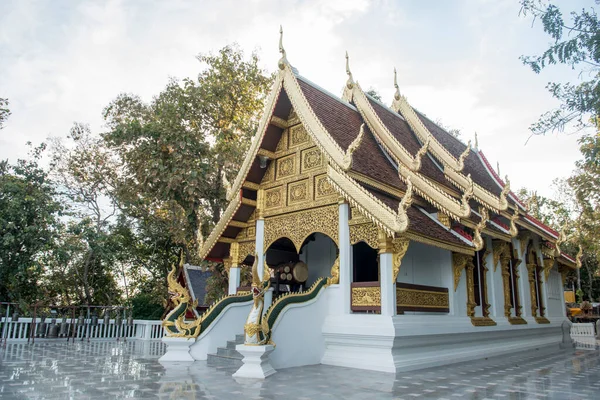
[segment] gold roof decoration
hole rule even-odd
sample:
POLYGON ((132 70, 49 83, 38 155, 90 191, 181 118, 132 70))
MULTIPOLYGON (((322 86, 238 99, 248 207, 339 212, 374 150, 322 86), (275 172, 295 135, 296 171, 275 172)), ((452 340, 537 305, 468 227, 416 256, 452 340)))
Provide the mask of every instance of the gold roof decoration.
MULTIPOLYGON (((362 214, 366 216, 372 222, 380 228, 385 231, 387 235, 391 237, 397 234, 405 232, 408 228, 409 223, 409 219, 405 209, 400 206, 397 212, 393 211, 386 205, 366 190, 346 174, 329 165, 327 175, 329 180, 333 187, 339 194, 362 214)), ((410 200, 406 199, 405 204, 410 200)))
POLYGON ((231 200, 232 194, 232 188, 231 184, 227 178, 225 171, 222 171, 222 184, 226 191, 226 200, 229 201, 231 200))
POLYGON ((280 70, 284 70, 286 65, 290 65, 288 60, 287 59, 286 52, 283 46, 283 30, 281 24, 280 26, 280 30, 279 47, 279 51, 282 55, 279 61, 278 62, 278 66, 280 70))
POLYGON ((382 148, 387 151, 391 158, 396 162, 400 178, 404 181, 409 177, 413 185, 415 192, 421 196, 430 203, 455 220, 468 217, 470 214, 470 207, 466 207, 453 197, 448 194, 440 188, 428 178, 418 172, 420 168, 421 158, 413 157, 393 136, 381 120, 371 105, 368 99, 357 82, 353 89, 353 93, 352 97, 357 108, 367 125, 382 148))
POLYGON ((477 151, 479 150, 478 137, 477 132, 475 132, 474 135, 474 142, 475 150, 477 151))
MULTIPOLYGON (((470 144, 465 150, 457 159, 433 136, 408 102, 405 96, 401 96, 397 88, 391 108, 402 115, 421 142, 425 142, 431 136, 431 142, 429 149, 433 156, 437 159, 445 166, 444 171, 445 176, 449 181, 461 189, 465 190, 469 184, 464 174, 461 173, 464 167, 464 162, 470 151, 470 144)), ((475 183, 474 188, 474 198, 487 208, 496 212, 503 211, 509 207, 505 197, 499 197, 475 183)))
POLYGON ((399 86, 397 82, 397 72, 395 66, 394 69, 394 87, 395 89, 394 100, 400 100, 401 95, 400 93, 399 86))
POLYGON ((354 85, 354 81, 352 73, 350 69, 349 62, 349 56, 347 50, 345 54, 346 62, 346 72, 348 76, 348 80, 347 81, 346 86, 348 89, 352 89, 354 85))
POLYGON ((413 186, 411 181, 408 177, 406 181, 407 189, 399 204, 398 215, 404 214, 412 204, 413 200, 413 186))
MULTIPOLYGON (((471 141, 469 140, 467 145, 465 149, 461 155, 460 155, 458 160, 459 164, 460 164, 464 165, 464 161, 469 154, 471 149, 471 141)), ((431 137, 432 136, 428 136, 428 141, 431 137)))
POLYGON ((578 247, 578 252, 576 256, 576 262, 577 268, 581 268, 582 266, 582 262, 583 252, 582 247, 580 244, 578 247))
POLYGON ((346 171, 350 170, 352 165, 352 157, 353 153, 357 150, 361 143, 365 133, 365 124, 363 123, 360 128, 359 134, 357 136, 351 143, 347 149, 345 154, 343 158, 343 164, 342 168, 346 171))
POLYGON ((485 227, 489 219, 488 211, 484 207, 480 207, 479 212, 481 216, 481 221, 477 225, 474 231, 473 243, 475 247, 475 251, 479 251, 479 250, 483 249, 485 243, 481 235, 481 233, 485 227))
POLYGON ((420 169, 421 164, 421 161, 424 155, 426 155, 431 141, 429 136, 426 141, 423 145, 417 152, 415 155, 415 162, 418 163, 420 169))
POLYGON ((516 222, 519 218, 519 207, 515 207, 515 210, 513 214, 510 219, 510 226, 509 233, 512 237, 516 237, 517 236, 519 232, 517 226, 516 227, 516 222))
POLYGON ((555 244, 555 249, 554 253, 556 257, 560 256, 561 254, 561 250, 560 246, 567 241, 567 237, 566 236, 565 231, 567 228, 567 223, 565 223, 565 224, 559 233, 559 236, 555 244))

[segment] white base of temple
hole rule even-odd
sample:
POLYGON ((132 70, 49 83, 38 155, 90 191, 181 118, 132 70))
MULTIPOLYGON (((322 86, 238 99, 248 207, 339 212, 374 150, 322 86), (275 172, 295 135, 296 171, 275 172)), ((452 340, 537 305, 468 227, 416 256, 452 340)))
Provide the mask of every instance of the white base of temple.
POLYGON ((562 340, 561 320, 555 320, 550 324, 510 325, 505 318, 497 318, 497 326, 483 327, 473 327, 468 317, 410 315, 387 317, 379 315, 355 315, 331 316, 326 319, 323 329, 326 347, 322 360, 323 364, 332 365, 394 373, 404 371, 414 370, 530 350, 549 351, 557 351, 562 340))
POLYGON ((190 353, 190 348, 195 341, 195 339, 191 338, 187 338, 171 337, 165 336, 162 340, 167 346, 166 352, 163 356, 159 358, 159 362, 193 362, 194 360, 190 353))
POLYGON ((271 365, 269 361, 269 354, 276 348, 271 345, 254 346, 242 345, 237 345, 236 350, 244 356, 243 361, 244 364, 232 375, 235 378, 263 379, 275 373, 276 371, 271 365))

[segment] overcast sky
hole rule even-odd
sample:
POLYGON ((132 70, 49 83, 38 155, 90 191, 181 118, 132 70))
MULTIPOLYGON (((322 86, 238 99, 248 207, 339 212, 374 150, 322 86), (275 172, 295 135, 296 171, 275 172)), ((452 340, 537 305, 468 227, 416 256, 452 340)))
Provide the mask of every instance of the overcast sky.
MULTIPOLYGON (((569 176, 579 155, 576 135, 558 134, 533 138, 525 145, 530 133, 528 128, 541 113, 558 105, 544 88, 548 81, 575 81, 579 75, 563 66, 536 75, 519 61, 519 55, 535 55, 546 49, 550 41, 538 23, 532 27, 531 20, 519 16, 519 5, 517 0, 395 1, 340 0, 148 1, 0 0, 0 97, 9 97, 12 114, 5 129, 0 131, 0 159, 25 156, 27 141, 38 143, 50 136, 65 136, 74 122, 89 123, 97 133, 103 130, 101 111, 119 92, 131 92, 149 100, 162 89, 170 77, 181 78, 197 76, 200 66, 195 57, 200 52, 216 51, 228 43, 237 42, 248 52, 257 49, 265 69, 275 71, 278 58, 278 32, 280 23, 284 28, 284 44, 290 62, 308 79, 339 95, 346 79, 344 51, 349 51, 353 76, 364 89, 372 87, 380 92, 386 105, 391 103, 393 92, 393 67, 397 68, 400 88, 414 107, 449 127, 460 129, 465 142, 478 132, 480 146, 494 166, 499 159, 502 176, 508 174, 514 189, 524 186, 550 196, 552 179, 569 176)), ((594 5, 593 1, 569 1, 573 9, 594 5)))

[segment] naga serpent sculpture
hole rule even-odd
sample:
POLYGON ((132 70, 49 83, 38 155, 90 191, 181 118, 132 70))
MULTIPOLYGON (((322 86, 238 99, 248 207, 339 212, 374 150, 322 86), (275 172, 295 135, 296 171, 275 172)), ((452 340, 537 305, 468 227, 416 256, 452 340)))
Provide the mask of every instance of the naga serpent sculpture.
POLYGON ((184 319, 188 309, 192 311, 197 305, 197 301, 191 302, 191 297, 189 291, 177 282, 175 275, 176 269, 174 265, 167 277, 169 291, 172 300, 175 306, 167 315, 163 321, 162 324, 166 331, 166 335, 170 337, 196 338, 209 327, 221 312, 230 304, 248 302, 252 300, 252 295, 246 293, 224 296, 211 305, 211 307, 199 317, 187 324, 184 319))
POLYGON ((264 295, 270 284, 270 277, 269 268, 265 261, 262 281, 258 272, 258 256, 255 254, 255 260, 252 269, 252 292, 253 304, 244 326, 245 340, 245 345, 262 345, 267 343, 266 335, 265 335, 263 327, 260 323, 264 321, 262 317, 264 305, 264 295))

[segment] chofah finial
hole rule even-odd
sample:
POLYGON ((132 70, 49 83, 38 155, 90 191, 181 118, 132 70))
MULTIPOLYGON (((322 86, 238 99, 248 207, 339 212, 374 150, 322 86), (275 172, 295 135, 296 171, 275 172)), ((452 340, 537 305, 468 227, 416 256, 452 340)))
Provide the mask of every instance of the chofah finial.
POLYGON ((279 51, 282 55, 278 63, 279 68, 282 70, 285 68, 285 65, 289 65, 289 63, 286 56, 286 52, 283 46, 283 30, 281 24, 280 26, 280 30, 279 47, 279 51))
POLYGON ((500 170, 499 162, 497 162, 497 175, 499 176, 501 175, 500 170))
POLYGON ((477 150, 479 150, 478 142, 478 138, 477 133, 476 131, 474 136, 475 136, 474 140, 475 150, 479 151, 477 150))
POLYGON ((349 56, 347 50, 345 55, 346 61, 346 72, 348 76, 348 79, 346 85, 348 89, 352 89, 354 85, 354 82, 352 73, 350 69, 349 62, 349 56))
POLYGON ((397 72, 395 66, 394 68, 394 84, 395 92, 394 96, 395 100, 400 100, 401 95, 400 94, 399 87, 397 81, 397 72))

